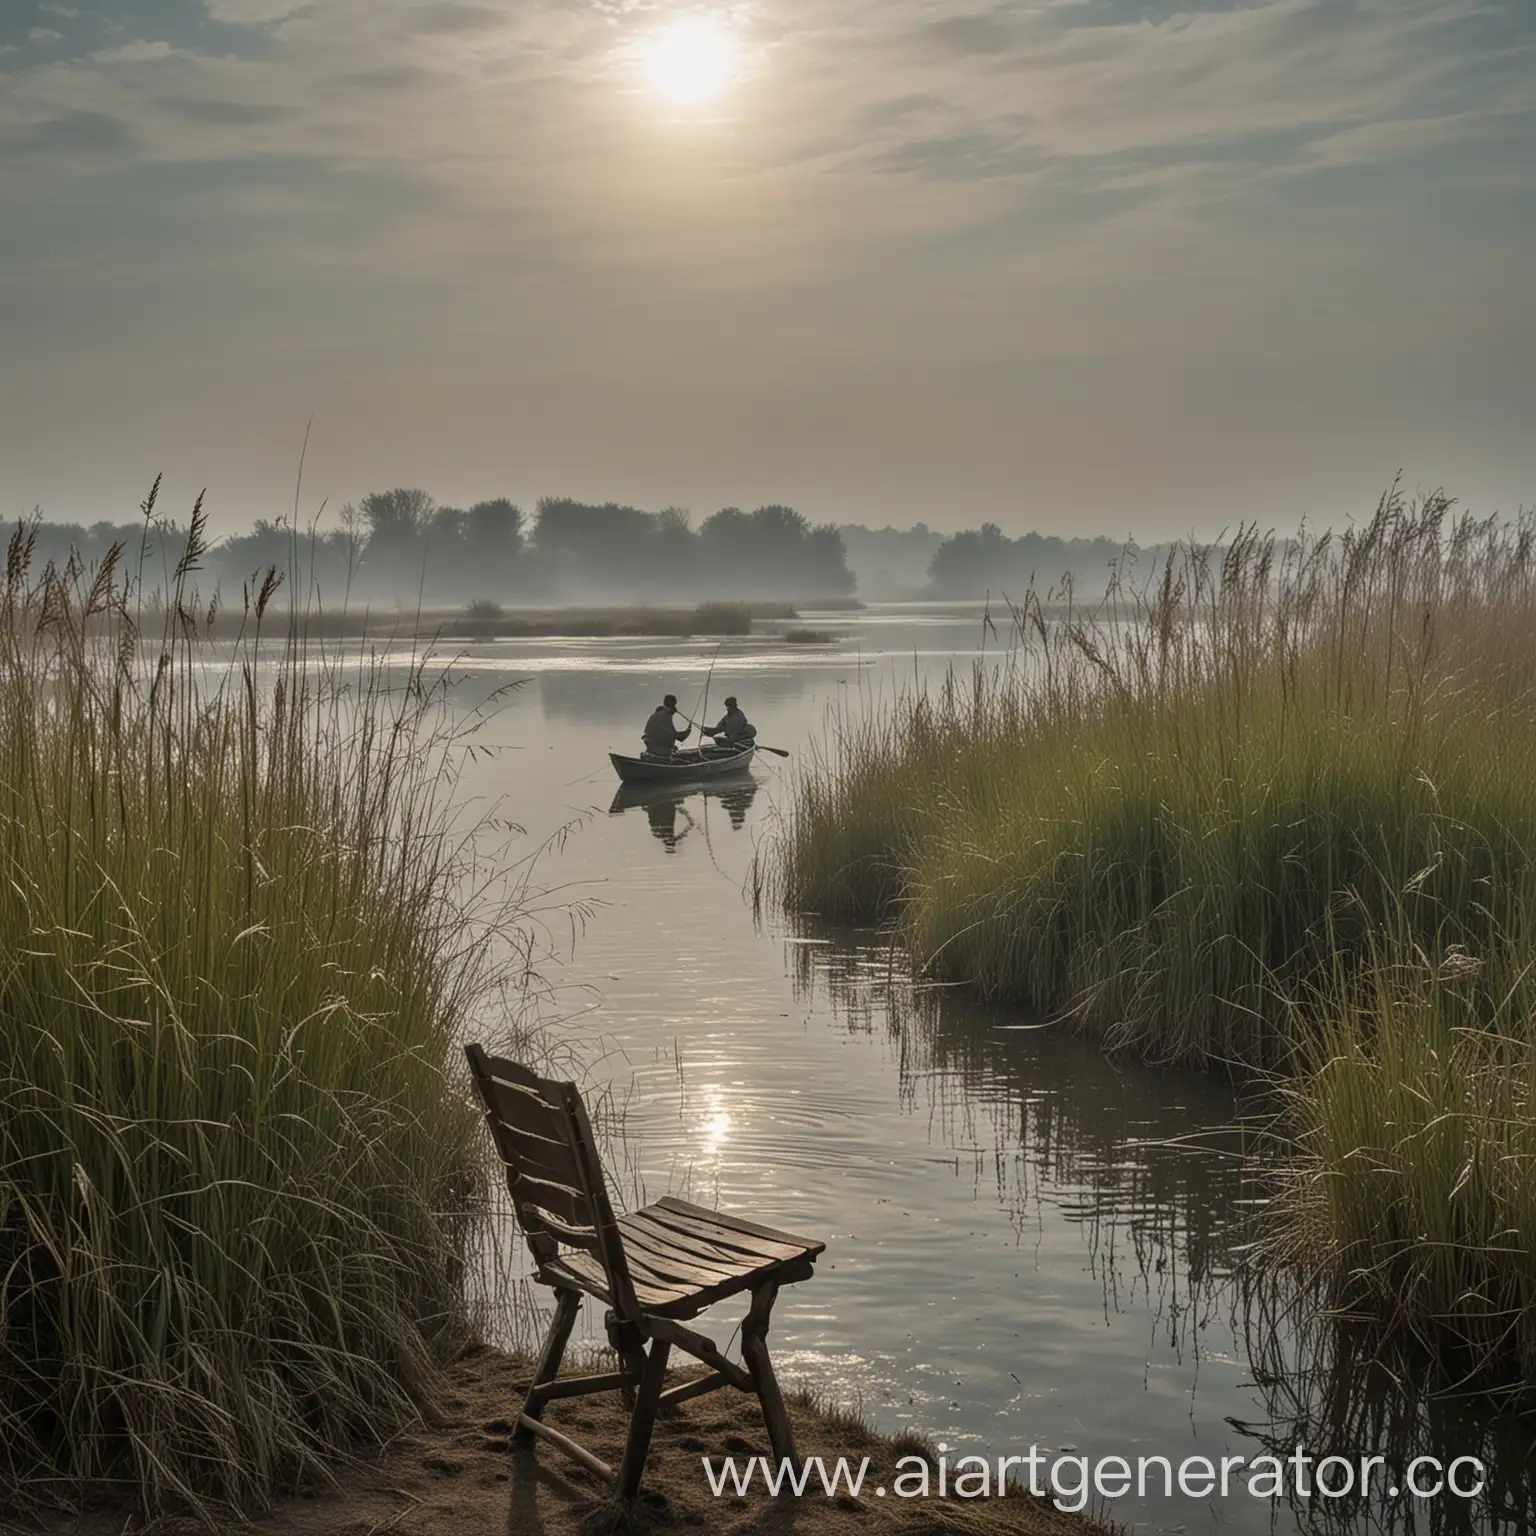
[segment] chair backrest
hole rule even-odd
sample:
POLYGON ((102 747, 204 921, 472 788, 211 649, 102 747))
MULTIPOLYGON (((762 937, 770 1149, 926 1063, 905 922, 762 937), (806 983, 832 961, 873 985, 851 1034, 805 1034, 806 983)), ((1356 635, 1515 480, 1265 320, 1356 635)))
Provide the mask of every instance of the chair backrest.
POLYGON ((603 1267, 614 1311, 625 1320, 637 1320, 640 1311, 585 1107, 576 1085, 543 1078, 517 1062, 487 1054, 477 1043, 465 1047, 473 1080, 486 1109, 486 1122, 503 1163, 515 1213, 536 1264, 541 1267, 558 1257, 562 1246, 592 1254, 603 1267))

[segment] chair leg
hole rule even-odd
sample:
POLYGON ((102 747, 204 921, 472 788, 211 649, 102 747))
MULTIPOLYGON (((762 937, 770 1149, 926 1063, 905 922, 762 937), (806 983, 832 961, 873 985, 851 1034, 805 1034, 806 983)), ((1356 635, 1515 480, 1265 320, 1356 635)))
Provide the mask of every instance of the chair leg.
POLYGON ((642 1337, 632 1323, 622 1321, 612 1310, 606 1314, 605 1323, 609 1342, 619 1360, 621 1369, 629 1380, 621 1390, 622 1405, 628 1410, 633 1410, 635 1403, 635 1390, 644 1373, 646 1356, 642 1337))
POLYGON ((767 1282, 752 1291, 752 1301, 742 1327, 742 1354, 757 1390, 774 1456, 781 1462, 798 1460, 792 1429, 770 1359, 766 1341, 771 1310, 779 1289, 775 1282, 767 1282))
POLYGON ((671 1346, 667 1341, 652 1339, 638 1389, 628 1437, 617 1479, 616 1496, 620 1503, 629 1503, 638 1491, 653 1430, 671 1346))
POLYGON ((557 1306, 530 1387, 524 1401, 514 1433, 514 1439, 527 1441, 533 1434, 523 1426, 522 1419, 541 1420, 545 1404, 540 1388, 553 1381, 556 1377, 580 1307, 581 1293, 571 1290, 557 1289, 557 1306))

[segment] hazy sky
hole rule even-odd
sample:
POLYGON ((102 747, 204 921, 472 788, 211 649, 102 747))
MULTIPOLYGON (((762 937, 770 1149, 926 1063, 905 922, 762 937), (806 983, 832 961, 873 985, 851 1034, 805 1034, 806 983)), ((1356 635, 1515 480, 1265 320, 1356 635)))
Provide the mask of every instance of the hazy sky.
POLYGON ((304 508, 403 482, 450 501, 559 494, 694 509, 787 500, 817 520, 1005 526, 1157 537, 1255 517, 1283 525, 1364 511, 1398 468, 1485 511, 1536 504, 1536 0, 998 0, 771 0, 703 7, 637 0, 0 0, 0 512, 127 517, 159 468, 177 506, 206 484, 217 530, 289 508, 304 423, 313 416, 304 508), (725 48, 727 81, 702 103, 672 99, 709 80, 657 79, 677 17, 699 17, 705 67, 725 48))

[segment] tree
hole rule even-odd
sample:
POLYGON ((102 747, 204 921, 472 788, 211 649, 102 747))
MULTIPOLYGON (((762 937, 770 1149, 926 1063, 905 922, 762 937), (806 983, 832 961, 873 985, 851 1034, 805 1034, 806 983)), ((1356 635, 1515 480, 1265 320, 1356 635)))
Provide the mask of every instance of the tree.
POLYGON ((419 585, 423 574, 427 533, 432 523, 435 505, 430 495, 422 489, 398 488, 390 491, 369 493, 360 500, 360 512, 369 532, 361 569, 374 585, 391 584, 398 590, 406 590, 419 585))
POLYGON ((360 505, 363 518, 368 529, 370 550, 417 549, 429 528, 435 508, 433 500, 425 490, 399 488, 389 491, 371 493, 363 497, 360 505))
POLYGON ((523 538, 523 515, 520 509, 505 497, 477 502, 465 515, 465 537, 473 558, 499 565, 516 560, 522 552, 523 538))

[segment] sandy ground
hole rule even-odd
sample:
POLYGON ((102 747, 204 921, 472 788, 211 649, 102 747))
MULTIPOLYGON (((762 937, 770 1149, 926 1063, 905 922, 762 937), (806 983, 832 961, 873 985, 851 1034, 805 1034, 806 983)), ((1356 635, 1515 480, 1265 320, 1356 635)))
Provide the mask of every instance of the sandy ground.
MULTIPOLYGON (((614 1528, 603 1481, 546 1444, 514 1448, 508 1436, 531 1366, 493 1351, 480 1349, 451 1368, 445 1422, 397 1438, 382 1458, 340 1469, 334 1489, 289 1498, 247 1527, 252 1536, 582 1536, 604 1536, 614 1528)), ((755 1400, 728 1389, 685 1403, 657 1423, 638 1511, 628 1527, 649 1536, 747 1536, 835 1536, 840 1533, 964 1536, 1095 1536, 1101 1529, 1026 1496, 970 1500, 875 1497, 874 1486, 893 1486, 896 1458, 916 1452, 915 1443, 883 1439, 846 1414, 824 1412, 802 1397, 789 1402, 800 1455, 871 1459, 861 1497, 826 1497, 813 1473, 814 1496, 712 1495, 700 1459, 767 1455, 770 1449, 755 1400)), ((628 1422, 616 1392, 551 1403, 546 1419, 616 1465, 628 1422)), ((201 1528, 180 1520, 147 1526, 121 1513, 49 1522, 47 1536, 179 1536, 201 1528)))

